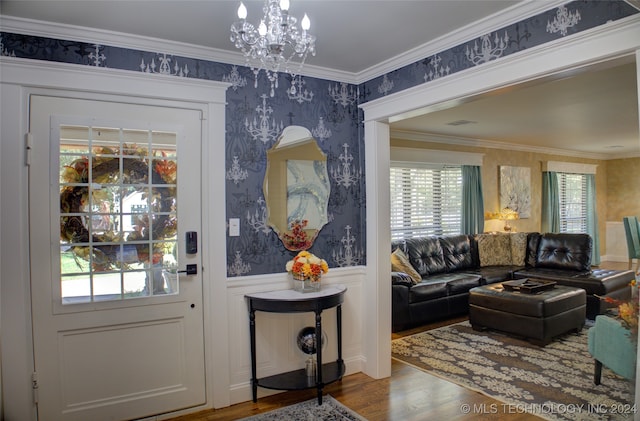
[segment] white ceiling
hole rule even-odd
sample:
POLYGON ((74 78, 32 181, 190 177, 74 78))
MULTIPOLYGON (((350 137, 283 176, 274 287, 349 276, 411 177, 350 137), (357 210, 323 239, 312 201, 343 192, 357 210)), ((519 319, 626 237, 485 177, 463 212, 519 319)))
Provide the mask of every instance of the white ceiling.
MULTIPOLYGON (((299 0, 290 0, 290 14, 300 20, 306 12, 311 20, 310 32, 317 37, 316 47, 317 55, 306 60, 308 64, 353 73, 361 72, 399 54, 434 40, 456 29, 511 7, 524 0, 299 0)), ((237 17, 237 9, 241 0, 7 0, 1 0, 0 6, 2 14, 146 36, 236 52, 235 48, 229 39, 229 29, 237 17)), ((257 26, 262 16, 263 0, 243 0, 248 10, 247 20, 257 26)))
MULTIPOLYGON (((587 73, 494 93, 462 105, 393 124, 392 129, 428 133, 456 138, 468 143, 499 142, 563 150, 603 157, 640 156, 640 138, 638 132, 638 108, 635 63, 606 66, 587 73), (475 123, 453 126, 445 123, 466 119, 475 123)), ((443 41, 446 35, 462 28, 468 31, 479 21, 485 21, 497 14, 505 15, 527 2, 521 0, 291 0, 290 14, 300 17, 306 12, 311 20, 311 31, 317 38, 317 57, 308 57, 307 64, 354 75, 355 80, 410 50, 443 41)), ((235 18, 239 0, 211 0, 203 1, 181 0, 114 0, 78 0, 64 1, 0 0, 0 14, 118 32, 208 47, 228 55, 237 53, 229 39, 229 29, 235 18)), ((257 22, 261 13, 263 0, 243 0, 248 10, 248 21, 257 22)))
POLYGON ((507 144, 526 149, 531 145, 554 153, 565 151, 569 154, 588 157, 600 156, 606 158, 640 156, 640 138, 639 134, 636 66, 633 57, 626 57, 595 66, 577 74, 559 75, 520 86, 507 88, 486 94, 449 108, 441 104, 434 111, 426 110, 426 114, 394 123, 392 127, 397 137, 433 139, 442 142, 458 142, 464 144, 484 145, 505 148, 507 144))

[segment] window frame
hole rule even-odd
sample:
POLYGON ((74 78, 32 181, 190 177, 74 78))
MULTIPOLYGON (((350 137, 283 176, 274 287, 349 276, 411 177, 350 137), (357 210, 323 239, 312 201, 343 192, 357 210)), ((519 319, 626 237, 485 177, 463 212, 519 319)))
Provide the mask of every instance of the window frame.
POLYGON ((409 162, 391 161, 390 170, 390 229, 392 241, 431 235, 460 234, 462 227, 462 164, 440 164, 409 162), (414 216, 416 201, 424 199, 419 192, 409 193, 414 187, 410 186, 402 192, 396 194, 404 196, 403 205, 396 206, 395 189, 399 182, 403 183, 407 180, 411 181, 411 176, 403 176, 395 173, 404 170, 405 173, 420 171, 438 172, 438 176, 434 179, 433 174, 426 176, 417 183, 423 188, 434 189, 431 193, 431 203, 423 204, 424 208, 433 207, 430 217, 414 216), (451 198, 451 183, 455 183, 458 192, 457 197, 451 198), (444 215, 451 215, 451 211, 455 211, 454 219, 448 218, 444 215), (398 207, 410 210, 403 212, 395 212, 398 207), (400 226, 399 220, 410 222, 400 226), (414 221, 425 221, 421 224, 413 225, 414 221), (407 177, 405 181, 401 181, 403 177, 407 177))
POLYGON ((588 226, 587 179, 586 174, 565 172, 557 172, 558 184, 559 222, 561 233, 584 233, 588 232, 588 226), (569 194, 572 192, 578 192, 580 199, 576 202, 576 194, 569 194), (579 188, 571 187, 570 184, 574 184, 579 181, 579 188), (571 207, 575 208, 579 206, 579 212, 569 210, 571 207), (578 217, 575 213, 579 213, 578 217))

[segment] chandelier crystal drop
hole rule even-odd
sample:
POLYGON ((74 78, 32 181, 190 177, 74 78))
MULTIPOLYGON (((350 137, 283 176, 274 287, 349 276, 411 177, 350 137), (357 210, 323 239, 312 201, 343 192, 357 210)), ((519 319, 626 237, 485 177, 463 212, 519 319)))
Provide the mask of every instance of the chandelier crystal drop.
POLYGON ((315 56, 315 37, 308 33, 310 26, 310 21, 306 13, 301 22, 300 29, 297 25, 297 19, 289 15, 289 0, 265 0, 263 11, 264 15, 257 28, 252 24, 246 21, 247 10, 242 2, 238 9, 238 20, 231 27, 231 34, 230 39, 237 48, 241 50, 246 59, 247 66, 251 68, 254 74, 255 80, 254 87, 258 87, 258 77, 260 70, 264 71, 271 85, 270 96, 274 96, 275 90, 278 86, 278 72, 283 71, 294 76, 299 73, 309 53, 315 56))

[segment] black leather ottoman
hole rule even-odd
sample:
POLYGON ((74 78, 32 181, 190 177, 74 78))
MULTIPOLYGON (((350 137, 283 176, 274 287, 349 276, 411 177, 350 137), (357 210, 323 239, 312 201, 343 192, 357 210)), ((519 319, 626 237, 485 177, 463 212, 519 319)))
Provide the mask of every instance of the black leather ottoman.
POLYGON ((503 288, 501 283, 472 288, 469 292, 469 322, 475 330, 493 329, 524 337, 534 344, 543 346, 549 343, 554 337, 573 330, 577 332, 584 327, 586 315, 586 294, 584 289, 557 285, 552 289, 540 292, 534 294, 508 291, 503 288))

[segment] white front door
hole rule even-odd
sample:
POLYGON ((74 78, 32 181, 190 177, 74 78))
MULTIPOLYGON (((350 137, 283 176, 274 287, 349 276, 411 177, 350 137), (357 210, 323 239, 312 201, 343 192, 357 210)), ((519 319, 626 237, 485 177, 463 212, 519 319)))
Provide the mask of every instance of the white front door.
POLYGON ((205 379, 201 261, 200 246, 196 240, 193 250, 186 243, 187 233, 201 234, 201 111, 118 102, 112 99, 92 100, 33 95, 30 99, 30 132, 32 136, 29 160, 30 258, 35 367, 34 379, 39 420, 115 420, 141 418, 205 403, 205 379), (182 273, 188 266, 197 270, 192 274, 182 273))

